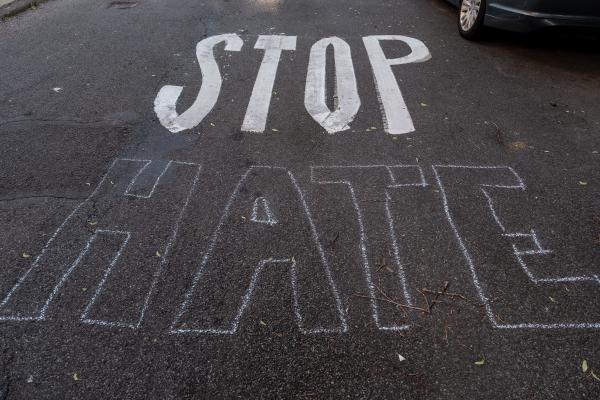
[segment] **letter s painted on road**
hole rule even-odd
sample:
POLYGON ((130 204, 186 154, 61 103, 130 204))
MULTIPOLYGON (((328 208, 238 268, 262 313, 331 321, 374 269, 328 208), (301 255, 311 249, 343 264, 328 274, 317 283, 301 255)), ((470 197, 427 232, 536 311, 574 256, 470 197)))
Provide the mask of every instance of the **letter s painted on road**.
POLYGON ((154 109, 162 125, 173 133, 193 128, 199 124, 212 109, 216 103, 221 89, 222 77, 213 54, 213 49, 218 43, 225 42, 225 51, 240 51, 243 45, 242 39, 236 34, 230 33, 209 37, 199 42, 195 50, 202 75, 202 84, 196 100, 186 111, 178 115, 176 109, 176 103, 183 89, 182 86, 165 85, 161 88, 154 102, 154 109))

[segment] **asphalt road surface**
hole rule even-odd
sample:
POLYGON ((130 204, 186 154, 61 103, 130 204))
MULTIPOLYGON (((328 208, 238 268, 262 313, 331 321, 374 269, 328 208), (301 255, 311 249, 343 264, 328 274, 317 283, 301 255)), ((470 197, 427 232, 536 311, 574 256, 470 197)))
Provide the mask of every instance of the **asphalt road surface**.
POLYGON ((204 0, 156 1, 54 0, 0 24, 0 399, 382 398, 395 399, 597 399, 600 392, 600 46, 598 36, 584 32, 524 36, 493 32, 481 43, 464 42, 456 33, 456 11, 441 0, 296 0, 204 0))

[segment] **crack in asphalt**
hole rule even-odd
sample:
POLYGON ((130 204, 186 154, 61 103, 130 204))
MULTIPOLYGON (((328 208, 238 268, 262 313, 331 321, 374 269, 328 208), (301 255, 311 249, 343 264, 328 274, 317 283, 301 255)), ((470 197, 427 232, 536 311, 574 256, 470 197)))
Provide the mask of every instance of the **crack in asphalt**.
POLYGON ((0 198, 0 202, 9 202, 13 201, 26 200, 38 198, 44 198, 64 200, 81 201, 85 199, 85 197, 72 197, 53 195, 31 195, 27 196, 20 196, 8 198, 0 198))

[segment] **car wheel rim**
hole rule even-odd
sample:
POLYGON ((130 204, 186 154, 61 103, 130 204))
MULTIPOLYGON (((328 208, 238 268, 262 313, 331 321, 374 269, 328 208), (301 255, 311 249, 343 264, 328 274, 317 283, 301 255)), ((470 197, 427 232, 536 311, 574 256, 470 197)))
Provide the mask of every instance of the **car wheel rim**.
POLYGON ((479 13, 481 4, 481 0, 463 0, 461 5, 460 14, 460 22, 461 28, 465 31, 470 30, 474 25, 479 13))

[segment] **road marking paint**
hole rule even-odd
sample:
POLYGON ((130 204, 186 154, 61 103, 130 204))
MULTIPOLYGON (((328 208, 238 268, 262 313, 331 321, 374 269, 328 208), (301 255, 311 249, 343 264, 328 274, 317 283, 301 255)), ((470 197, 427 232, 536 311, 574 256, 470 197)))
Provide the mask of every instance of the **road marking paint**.
POLYGON ((318 41, 311 47, 305 90, 305 106, 311 117, 325 129, 329 134, 350 129, 349 123, 352 122, 361 105, 360 98, 358 94, 356 79, 351 56, 350 46, 343 40, 337 37, 330 37, 318 41), (329 46, 333 46, 335 65, 335 76, 334 111, 330 110, 326 102, 327 95, 326 90, 326 53, 329 46))
POLYGON ((212 109, 216 103, 221 89, 222 77, 214 57, 213 50, 218 43, 225 42, 225 51, 240 51, 243 45, 242 39, 236 33, 231 33, 208 37, 197 44, 196 51, 198 62, 202 75, 202 85, 195 101, 185 112, 178 116, 176 109, 177 101, 184 87, 171 85, 163 86, 158 93, 154 103, 155 112, 163 126, 173 133, 193 128, 200 124, 205 117, 212 109))
POLYGON ((270 35, 260 35, 257 40, 254 48, 265 50, 263 59, 254 85, 248 106, 241 129, 242 131, 251 132, 264 132, 270 105, 276 74, 280 60, 281 52, 284 50, 292 51, 296 49, 296 36, 270 35))
MULTIPOLYGON (((329 37, 318 40, 311 48, 305 86, 304 103, 308 114, 330 134, 348 130, 361 105, 350 46, 340 37, 329 37), (334 105, 333 111, 327 105, 326 65, 327 49, 330 45, 333 49, 335 70, 334 105)), ((419 39, 398 35, 376 35, 362 37, 373 72, 385 130, 391 134, 404 134, 416 130, 391 67, 397 65, 428 61, 431 57, 428 48, 419 39), (411 49, 411 54, 393 59, 387 59, 379 43, 385 40, 404 41, 411 49)), ((216 45, 225 42, 225 51, 241 51, 243 40, 236 33, 227 33, 206 38, 197 44, 196 54, 202 75, 202 86, 193 104, 181 114, 176 111, 177 102, 183 90, 183 86, 165 85, 159 91, 154 102, 154 110, 161 124, 173 133, 191 129, 199 125, 213 108, 218 100, 223 80, 213 52, 216 45)), ((242 131, 260 133, 265 131, 275 81, 282 51, 295 51, 297 37, 284 35, 259 35, 254 49, 265 50, 241 127, 242 131)))
POLYGON ((431 58, 430 52, 423 42, 417 39, 405 36, 397 35, 375 35, 363 37, 363 41, 369 57, 375 80, 376 87, 382 110, 385 131, 393 135, 410 133, 415 130, 412 120, 393 72, 391 66, 404 64, 425 62, 431 58), (411 53, 403 57, 392 59, 387 59, 379 43, 384 40, 395 40, 405 42, 411 49, 411 53))

